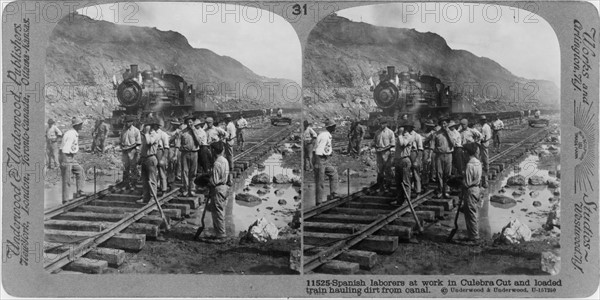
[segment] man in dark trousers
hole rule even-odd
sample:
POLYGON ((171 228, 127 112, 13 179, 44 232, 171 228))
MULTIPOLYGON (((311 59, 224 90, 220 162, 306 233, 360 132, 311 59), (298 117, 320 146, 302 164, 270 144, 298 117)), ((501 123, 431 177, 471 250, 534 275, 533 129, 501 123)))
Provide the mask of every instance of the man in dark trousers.
POLYGON ((315 200, 317 205, 321 204, 323 200, 324 184, 325 176, 329 177, 330 189, 330 195, 326 198, 331 199, 336 197, 336 192, 338 184, 338 175, 337 168, 332 164, 331 159, 333 153, 332 142, 332 133, 335 132, 336 124, 330 120, 327 120, 325 124, 326 130, 319 133, 317 137, 314 153, 314 168, 316 188, 316 196, 315 200))
POLYGON ((158 152, 159 136, 156 131, 159 127, 159 123, 157 119, 151 119, 146 122, 143 128, 141 136, 140 165, 141 163, 141 177, 143 188, 143 198, 137 202, 144 203, 149 203, 152 198, 157 196, 158 159, 157 156, 158 152))
POLYGON ((410 201, 411 189, 411 178, 412 172, 411 153, 415 137, 411 133, 414 126, 406 121, 401 123, 398 128, 398 136, 396 139, 394 160, 396 185, 397 189, 397 202, 391 202, 395 205, 402 205, 406 200, 410 201))

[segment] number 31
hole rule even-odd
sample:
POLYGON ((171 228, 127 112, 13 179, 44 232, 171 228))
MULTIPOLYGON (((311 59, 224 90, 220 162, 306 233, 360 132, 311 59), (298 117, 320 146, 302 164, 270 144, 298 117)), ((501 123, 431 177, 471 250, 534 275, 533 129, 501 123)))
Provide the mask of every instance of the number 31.
POLYGON ((302 5, 302 7, 300 4, 296 4, 291 8, 293 9, 292 14, 295 15, 301 15, 299 14, 307 15, 307 4, 302 5))

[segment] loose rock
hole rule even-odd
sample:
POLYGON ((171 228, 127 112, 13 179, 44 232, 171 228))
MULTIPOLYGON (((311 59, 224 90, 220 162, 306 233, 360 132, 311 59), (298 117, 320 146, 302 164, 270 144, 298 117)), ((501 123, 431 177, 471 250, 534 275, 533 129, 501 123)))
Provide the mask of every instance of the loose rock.
POLYGON ((529 194, 531 198, 535 198, 539 196, 539 192, 537 191, 531 191, 533 192, 529 192, 531 193, 529 194))
POLYGON ((526 180, 524 176, 520 175, 516 175, 508 178, 507 183, 508 186, 521 186, 526 185, 526 180))
POLYGON ((510 197, 499 195, 492 195, 490 199, 490 202, 494 202, 496 203, 503 204, 516 203, 516 200, 510 197))
POLYGON ((235 200, 242 201, 250 203, 259 202, 261 202, 261 199, 258 197, 250 194, 244 193, 243 193, 236 194, 235 199, 235 200))
POLYGON ((499 236, 495 239, 494 243, 509 244, 517 244, 525 241, 529 241, 531 238, 531 231, 528 226, 522 223, 519 220, 515 219, 509 222, 502 230, 499 236))
POLYGON ((289 176, 281 174, 278 174, 273 177, 273 183, 278 184, 286 184, 290 182, 289 176))
POLYGON ((276 239, 279 233, 278 228, 274 224, 269 222, 265 217, 255 221, 249 228, 246 237, 246 239, 252 242, 256 242, 263 243, 272 240, 276 239))
POLYGON ((260 188, 257 192, 258 195, 265 195, 269 193, 269 190, 261 189, 260 188))
POLYGON ((523 195, 524 193, 523 191, 519 190, 515 190, 514 192, 513 190, 512 196, 514 197, 518 197, 523 195))
POLYGON ((533 175, 535 176, 531 176, 528 180, 528 183, 531 185, 544 185, 548 182, 542 177, 537 175, 533 175))
POLYGON ((281 200, 278 200, 278 204, 283 206, 284 205, 288 204, 287 203, 287 201, 283 199, 279 199, 281 200))
POLYGON ((261 173, 252 177, 251 182, 255 184, 266 184, 270 183, 270 176, 266 173, 261 173))
POLYGON ((539 201, 533 201, 532 205, 535 207, 537 207, 541 206, 541 202, 539 201))
POLYGON ((276 196, 280 196, 284 194, 284 191, 279 189, 277 191, 276 189, 274 193, 276 196))

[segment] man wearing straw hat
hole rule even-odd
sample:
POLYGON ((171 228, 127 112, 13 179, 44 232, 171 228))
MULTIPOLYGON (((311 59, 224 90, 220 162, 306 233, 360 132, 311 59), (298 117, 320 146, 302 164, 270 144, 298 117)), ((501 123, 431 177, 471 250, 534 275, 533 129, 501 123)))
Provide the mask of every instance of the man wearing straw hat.
POLYGON ((143 197, 140 202, 145 203, 149 203, 151 198, 157 196, 157 175, 158 159, 157 157, 160 137, 156 131, 159 127, 159 121, 153 117, 147 121, 143 128, 141 136, 141 140, 140 163, 142 167, 141 170, 141 177, 143 188, 143 197))
POLYGON ((59 164, 59 157, 58 153, 59 151, 58 142, 58 138, 62 136, 62 133, 55 124, 55 121, 52 119, 48 119, 48 127, 46 130, 47 159, 48 169, 52 169, 53 165, 58 168, 59 164))
POLYGON ((304 171, 312 171, 313 167, 313 155, 314 145, 317 138, 317 134, 312 128, 312 121, 304 120, 303 144, 304 148, 304 171))
POLYGON ((377 171, 377 185, 381 192, 386 192, 389 187, 392 176, 392 162, 391 149, 395 144, 395 139, 394 132, 388 128, 388 123, 386 119, 380 119, 380 129, 376 132, 373 140, 371 146, 375 148, 376 153, 377 171))
POLYGON ((446 118, 441 118, 438 122, 441 127, 441 129, 436 132, 434 136, 434 146, 436 170, 437 174, 438 190, 436 198, 450 199, 448 192, 449 187, 447 186, 447 182, 450 178, 452 166, 452 158, 453 148, 451 140, 449 136, 449 130, 448 125, 450 124, 446 118))
POLYGON ((415 125, 407 121, 399 123, 398 134, 395 145, 396 149, 394 157, 395 176, 397 191, 397 197, 398 201, 391 204, 402 205, 406 201, 410 201, 411 189, 411 177, 412 173, 411 168, 411 154, 413 143, 415 142, 415 138, 411 133, 415 125))
POLYGON ((69 188, 71 184, 71 175, 74 174, 76 182, 76 191, 75 198, 84 195, 83 186, 85 178, 83 169, 76 160, 75 156, 79 150, 78 141, 78 133, 81 129, 84 121, 77 117, 72 118, 72 129, 69 130, 64 134, 60 148, 61 150, 60 163, 61 167, 62 187, 62 202, 65 203, 69 200, 69 188))
POLYGON ((199 143, 198 154, 198 159, 197 174, 208 174, 212 168, 210 164, 212 160, 212 152, 208 143, 208 137, 206 131, 202 128, 206 125, 204 119, 196 119, 193 124, 195 136, 199 143))
POLYGON ((167 171, 168 183, 171 187, 176 180, 180 180, 181 172, 181 166, 180 162, 181 158, 180 148, 181 146, 181 142, 180 138, 182 127, 182 123, 176 119, 170 122, 174 129, 169 135, 169 143, 168 166, 167 171))
POLYGON ((424 148, 422 160, 422 184, 426 187, 428 187, 435 173, 433 165, 434 165, 434 143, 433 139, 435 132, 435 123, 431 120, 427 120, 424 124, 425 129, 423 134, 424 138, 423 147, 424 148))
POLYGON ((462 137, 460 133, 457 129, 460 124, 454 121, 450 121, 448 133, 452 144, 453 150, 452 158, 453 166, 453 175, 459 176, 463 176, 464 170, 466 163, 464 163, 464 154, 463 150, 462 137))
POLYGON ((191 116, 186 116, 184 120, 187 126, 181 133, 180 139, 181 145, 182 179, 183 186, 182 187, 181 196, 188 196, 192 197, 195 196, 194 189, 195 189, 194 180, 196 175, 198 159, 198 154, 197 154, 200 144, 194 131, 194 125, 195 117, 191 116))
POLYGON ((492 138, 492 131, 490 126, 487 122, 487 119, 485 115, 482 115, 480 119, 480 123, 482 126, 481 132, 482 136, 480 144, 480 155, 482 166, 483 173, 481 185, 484 189, 488 187, 487 182, 487 177, 489 166, 489 145, 492 138))
MULTIPOLYGON (((227 135, 225 137, 225 148, 224 153, 227 160, 229 164, 230 171, 230 175, 233 168, 233 149, 235 141, 237 135, 236 131, 236 127, 234 123, 230 114, 225 114, 225 122, 227 123, 226 128, 227 135)), ((227 183, 231 183, 230 179, 227 183)))
POLYGON ((161 129, 164 127, 164 120, 159 119, 153 128, 156 133, 158 141, 158 147, 156 155, 157 160, 158 164, 157 166, 159 183, 160 191, 159 195, 161 195, 169 190, 167 180, 167 175, 168 157, 170 150, 170 138, 168 134, 161 129))
POLYGON ((134 190, 138 179, 137 163, 139 154, 139 148, 141 144, 141 135, 139 129, 134 126, 135 116, 130 115, 125 117, 125 127, 120 137, 120 141, 122 153, 122 160, 124 168, 123 175, 123 180, 125 187, 134 190))
POLYGON ((236 123, 237 127, 237 134, 236 138, 238 143, 238 151, 243 152, 244 150, 244 133, 245 129, 249 126, 246 120, 243 116, 243 112, 240 112, 239 117, 236 123))
POLYGON ((336 193, 338 182, 338 173, 336 167, 332 164, 331 159, 333 153, 332 142, 332 133, 335 132, 336 124, 332 121, 328 119, 325 124, 326 130, 319 133, 317 137, 314 153, 314 162, 316 190, 316 198, 315 200, 317 205, 321 204, 323 199, 324 181, 326 175, 329 179, 330 187, 330 194, 328 198, 332 199, 336 197, 336 193))

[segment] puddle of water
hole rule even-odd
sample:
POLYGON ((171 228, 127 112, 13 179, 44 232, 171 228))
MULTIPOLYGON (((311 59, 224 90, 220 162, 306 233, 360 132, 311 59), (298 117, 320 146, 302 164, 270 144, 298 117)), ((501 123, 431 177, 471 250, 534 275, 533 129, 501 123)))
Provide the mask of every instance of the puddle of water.
POLYGON ((521 175, 528 178, 534 175, 540 176, 546 180, 551 179, 556 180, 555 176, 548 175, 548 169, 554 170, 554 166, 539 167, 539 156, 531 155, 522 160, 519 164, 520 169, 515 170, 513 169, 506 173, 504 179, 490 183, 490 195, 502 195, 517 199, 517 204, 504 204, 490 203, 487 197, 482 213, 482 222, 487 227, 491 234, 500 232, 505 225, 515 218, 526 225, 533 231, 540 228, 545 223, 547 214, 555 202, 550 202, 548 199, 553 197, 553 190, 544 185, 538 186, 526 185, 524 194, 520 196, 513 196, 512 193, 518 190, 519 186, 504 188, 506 193, 498 193, 499 190, 506 185, 508 178, 515 175, 521 175), (537 207, 532 206, 534 201, 539 201, 542 205, 537 207), (534 191, 540 193, 535 197, 531 197, 530 193, 534 191))
MULTIPOLYGON (((255 221, 263 217, 281 229, 286 226, 292 221, 294 212, 298 209, 298 205, 301 201, 295 201, 293 196, 300 196, 296 188, 292 187, 292 184, 266 184, 269 188, 267 193, 261 195, 257 194, 258 190, 263 189, 264 184, 258 184, 253 186, 249 186, 252 177, 261 173, 267 173, 272 181, 272 177, 278 174, 287 175, 289 178, 298 176, 292 173, 292 169, 281 167, 282 161, 282 154, 271 154, 262 164, 266 167, 259 170, 254 167, 249 170, 248 175, 243 184, 238 187, 228 198, 226 210, 226 231, 229 236, 237 236, 240 231, 245 231, 255 221), (249 203, 235 200, 236 193, 246 193, 268 200, 258 203, 249 203), (281 198, 287 202, 283 205, 277 203, 281 198), (278 190, 284 192, 278 196, 274 192, 278 190), (249 191, 242 191, 248 185, 249 191)), ((207 213, 205 221, 207 228, 212 228, 212 220, 209 212, 207 213)), ((200 220, 202 212, 200 210, 194 217, 193 223, 200 224, 200 220)))
MULTIPOLYGON (((56 183, 49 185, 47 182, 44 189, 44 209, 48 209, 62 204, 62 184, 60 172, 60 169, 47 170, 46 176, 48 177, 47 181, 56 183)), ((121 180, 121 174, 116 174, 111 176, 103 175, 97 176, 96 183, 96 191, 100 191, 107 188, 112 185, 121 180)), ((84 181, 83 191, 87 193, 94 193, 94 182, 92 176, 91 180, 84 181)), ((73 182, 70 188, 70 192, 71 194, 76 192, 76 187, 73 177, 73 182)))

